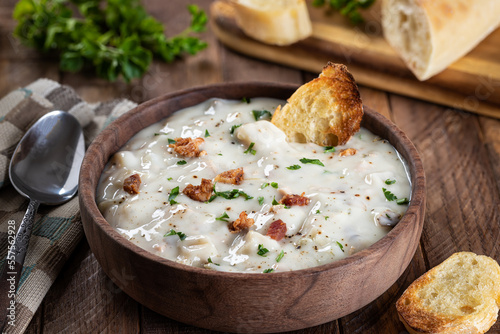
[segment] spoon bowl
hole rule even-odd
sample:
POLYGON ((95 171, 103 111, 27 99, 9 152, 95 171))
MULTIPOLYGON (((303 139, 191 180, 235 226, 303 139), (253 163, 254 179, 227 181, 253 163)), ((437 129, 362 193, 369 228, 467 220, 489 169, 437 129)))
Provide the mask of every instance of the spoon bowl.
POLYGON ((78 177, 85 150, 83 134, 81 127, 77 119, 67 112, 53 111, 40 118, 28 131, 21 140, 15 150, 9 166, 9 176, 12 184, 19 193, 30 200, 26 213, 13 242, 9 244, 9 249, 0 280, 0 332, 7 322, 7 308, 15 302, 10 298, 17 289, 32 230, 34 218, 39 205, 44 204, 55 205, 64 203, 73 197, 78 189, 78 177))

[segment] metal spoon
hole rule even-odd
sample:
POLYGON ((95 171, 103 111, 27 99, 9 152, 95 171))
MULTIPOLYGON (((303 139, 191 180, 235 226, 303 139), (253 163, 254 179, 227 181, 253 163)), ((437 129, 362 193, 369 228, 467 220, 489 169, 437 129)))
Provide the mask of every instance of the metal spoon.
POLYGON ((0 332, 10 320, 15 322, 15 302, 14 298, 18 285, 33 225, 35 215, 40 204, 56 205, 66 202, 74 196, 78 188, 78 176, 85 149, 82 129, 76 118, 67 112, 53 111, 40 118, 26 133, 17 146, 10 163, 9 170, 9 176, 12 184, 19 193, 30 200, 27 210, 14 240, 13 235, 14 231, 8 230, 8 242, 9 248, 2 274, 0 278, 0 332))

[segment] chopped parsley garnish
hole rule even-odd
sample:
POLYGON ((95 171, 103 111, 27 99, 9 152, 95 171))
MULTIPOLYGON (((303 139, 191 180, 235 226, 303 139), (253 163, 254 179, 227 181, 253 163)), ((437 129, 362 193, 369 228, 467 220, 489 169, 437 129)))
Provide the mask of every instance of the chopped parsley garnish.
POLYGON ((281 204, 277 202, 274 196, 273 198, 272 205, 279 205, 281 204))
POLYGON ((220 197, 222 197, 229 200, 234 199, 240 197, 240 196, 245 198, 245 200, 249 200, 255 198, 251 196, 240 190, 236 189, 231 190, 229 191, 217 192, 214 184, 213 189, 214 193, 208 201, 208 202, 212 202, 215 198, 220 197))
POLYGON ((302 162, 304 164, 314 164, 319 165, 324 167, 324 164, 318 159, 311 159, 303 158, 299 160, 301 161, 299 162, 302 162))
POLYGON ((404 205, 409 203, 409 199, 405 197, 406 198, 402 198, 398 199, 396 195, 384 188, 382 188, 383 191, 385 196, 388 201, 397 201, 395 202, 399 205, 404 205))
POLYGON ((276 262, 280 262, 280 261, 283 257, 284 256, 284 252, 282 249, 280 253, 276 258, 276 262))
POLYGON ((166 179, 168 180, 169 181, 170 181, 174 178, 170 177, 166 179))
POLYGON ((385 188, 382 188, 383 192, 385 196, 388 201, 395 201, 397 198, 397 196, 396 196, 391 192, 385 188))
POLYGON ((253 142, 251 142, 247 150, 244 151, 245 154, 250 153, 253 155, 257 154, 256 153, 256 151, 257 150, 253 149, 253 146, 256 144, 253 142))
POLYGON ((223 154, 219 153, 218 154, 219 156, 223 156, 223 154))
POLYGON ((324 149, 324 153, 331 153, 335 152, 335 147, 333 146, 325 146, 324 149))
POLYGON ((168 133, 160 132, 158 133, 154 133, 154 136, 165 135, 169 134, 168 133))
POLYGON ((266 256, 265 253, 266 255, 269 251, 268 249, 263 246, 263 244, 259 244, 258 247, 258 249, 257 254, 264 257, 266 256))
POLYGON ((177 232, 173 229, 171 229, 168 233, 164 235, 164 237, 173 235, 177 235, 180 239, 181 240, 185 240, 187 236, 183 233, 181 232, 177 232))
POLYGON ((171 206, 172 205, 177 204, 177 202, 175 200, 179 193, 179 186, 176 187, 172 189, 168 198, 168 200, 171 206))
POLYGON ((316 214, 320 214, 322 212, 319 210, 320 209, 316 210, 316 214))
POLYGON ((301 168, 301 166, 296 164, 288 167, 285 167, 290 170, 297 170, 301 168))
POLYGON ((213 262, 211 258, 210 256, 207 261, 209 261, 207 262, 213 264, 217 266, 220 266, 220 264, 216 263, 213 262))
POLYGON ((261 189, 263 189, 270 185, 269 183, 264 183, 261 185, 261 189))
POLYGON ((402 199, 397 199, 396 202, 398 205, 404 205, 409 203, 409 202, 408 198, 400 198, 402 199))
POLYGON ((276 189, 278 188, 278 183, 276 182, 271 182, 271 186, 276 189))
POLYGON ((205 130, 205 136, 204 134, 205 139, 206 137, 210 137, 210 135, 208 131, 209 130, 205 130))
POLYGON ((342 251, 343 253, 344 251, 344 249, 342 248, 344 248, 342 244, 340 242, 336 241, 337 245, 339 246, 342 251))
POLYGON ((256 121, 257 121, 262 118, 267 117, 271 118, 272 116, 271 112, 267 110, 252 110, 252 112, 256 121))
POLYGON ((224 221, 227 222, 229 221, 229 217, 227 213, 225 211, 221 216, 216 218, 216 220, 224 221))
POLYGON ((251 101, 251 99, 246 97, 243 97, 241 101, 244 103, 245 103, 249 104, 251 101))
POLYGON ((325 220, 328 220, 329 216, 325 216, 325 220))
POLYGON ((388 179, 386 181, 385 179, 385 184, 390 185, 394 184, 395 182, 396 184, 396 180, 392 180, 388 179))
POLYGON ((175 144, 176 142, 176 141, 170 138, 167 139, 168 141, 169 146, 171 144, 175 144))
POLYGON ((274 271, 274 269, 273 268, 270 268, 266 269, 262 272, 265 273, 270 273, 274 271))
POLYGON ((187 164, 187 161, 183 160, 179 160, 181 161, 177 161, 177 165, 183 165, 187 164))
POLYGON ((259 205, 262 205, 264 202, 264 197, 261 196, 259 197, 258 198, 259 205))
POLYGON ((243 125, 241 124, 237 124, 239 125, 233 125, 230 130, 230 134, 233 134, 236 128, 240 127, 241 126, 243 125))

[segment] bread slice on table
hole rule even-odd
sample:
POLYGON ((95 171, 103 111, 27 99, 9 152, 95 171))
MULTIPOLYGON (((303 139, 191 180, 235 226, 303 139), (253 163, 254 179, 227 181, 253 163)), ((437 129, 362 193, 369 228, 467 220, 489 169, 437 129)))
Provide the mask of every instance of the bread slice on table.
POLYGON ((440 72, 471 50, 500 24, 500 0, 382 0, 381 11, 384 36, 389 43, 399 54, 418 79, 422 81, 427 79, 440 72))
POLYGON ((454 254, 442 263, 430 270, 412 283, 397 301, 396 306, 400 319, 410 333, 445 334, 471 334, 487 332, 496 321, 500 305, 500 267, 496 261, 489 257, 468 252, 460 252, 454 254))
POLYGON ((238 26, 249 36, 255 39, 268 44, 283 45, 288 45, 308 37, 312 34, 312 26, 305 0, 231 0, 235 10, 235 15, 238 26))
POLYGON ((298 88, 283 107, 278 107, 273 116, 271 122, 285 132, 289 141, 302 143, 312 142, 322 146, 335 146, 344 144, 359 130, 363 112, 363 108, 357 85, 345 65, 331 63, 329 62, 318 77, 298 88))

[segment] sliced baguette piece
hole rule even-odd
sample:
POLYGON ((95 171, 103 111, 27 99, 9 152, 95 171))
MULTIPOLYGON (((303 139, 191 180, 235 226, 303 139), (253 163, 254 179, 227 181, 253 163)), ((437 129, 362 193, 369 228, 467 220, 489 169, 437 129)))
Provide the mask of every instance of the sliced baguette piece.
POLYGON ((284 45, 288 45, 306 38, 312 34, 312 26, 305 0, 231 0, 235 10, 236 21, 239 27, 249 36, 257 40, 267 44, 284 45))
POLYGON ((455 334, 471 334, 487 332, 496 321, 500 305, 500 267, 496 261, 489 257, 468 252, 460 252, 454 254, 442 263, 430 270, 412 283, 397 301, 396 306, 400 319, 410 333, 455 334))
POLYGON ((381 8, 383 33, 387 41, 398 53, 419 80, 426 80, 443 70, 455 61, 463 56, 471 50, 500 24, 500 0, 382 0, 381 8))
POLYGON ((298 88, 283 107, 278 107, 274 113, 271 122, 286 133, 288 141, 304 143, 312 142, 322 146, 335 146, 344 144, 359 130, 363 112, 363 108, 357 85, 345 65, 331 63, 329 62, 318 77, 298 88))

